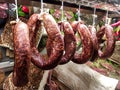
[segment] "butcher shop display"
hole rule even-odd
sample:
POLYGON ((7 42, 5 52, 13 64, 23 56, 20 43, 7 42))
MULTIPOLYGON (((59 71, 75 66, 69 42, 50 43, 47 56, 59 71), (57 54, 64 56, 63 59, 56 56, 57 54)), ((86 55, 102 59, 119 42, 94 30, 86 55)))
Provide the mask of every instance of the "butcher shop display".
POLYGON ((113 31, 112 27, 110 25, 106 25, 102 27, 99 31, 95 33, 95 28, 93 27, 87 27, 84 23, 80 21, 76 22, 77 23, 72 26, 69 22, 62 22, 57 24, 53 17, 49 14, 48 13, 44 13, 40 14, 33 14, 29 19, 27 23, 22 23, 24 22, 20 21, 12 25, 13 39, 14 45, 15 63, 13 73, 13 83, 14 85, 19 87, 23 86, 27 84, 29 80, 28 81, 28 76, 30 64, 31 61, 34 65, 43 70, 49 70, 54 69, 57 65, 61 64, 65 64, 71 60, 72 61, 75 63, 79 64, 83 64, 90 60, 92 60, 94 54, 95 56, 95 53, 97 57, 102 58, 107 58, 111 56, 113 52, 115 46, 115 42, 114 38, 113 31), (37 49, 36 45, 36 36, 37 32, 41 26, 41 23, 43 23, 46 31, 48 35, 47 43, 46 46, 48 58, 47 60, 44 59, 37 49), (79 55, 77 50, 76 52, 76 41, 75 34, 77 31, 80 35, 81 40, 82 44, 82 50, 80 54, 79 55), (100 45, 102 40, 102 37, 104 34, 105 33, 107 40, 106 50, 102 52, 101 49, 100 45), (60 30, 62 27, 64 34, 65 35, 62 35, 60 30), (65 51, 65 52, 63 55, 63 51, 65 51), (110 51, 109 52, 109 53, 106 52, 110 51), (76 32, 73 31, 75 30, 76 32), (64 36, 64 40, 63 38, 64 36))
MULTIPOLYGON (((84 19, 80 19, 80 15, 77 15, 75 11, 74 12, 70 11, 63 11, 63 6, 61 10, 54 9, 50 9, 49 12, 45 12, 42 7, 40 13, 30 13, 30 16, 25 17, 25 15, 20 14, 21 11, 27 14, 32 11, 30 8, 24 5, 20 5, 18 9, 18 13, 16 13, 16 19, 9 19, 4 27, 4 31, 0 34, 0 46, 6 48, 6 53, 12 51, 12 56, 14 64, 13 70, 5 80, 3 84, 3 90, 86 90, 96 90, 96 85, 100 85, 98 90, 112 90, 119 87, 120 81, 116 79, 109 78, 94 71, 95 69, 99 71, 96 65, 96 69, 92 66, 88 67, 92 63, 96 62, 100 60, 106 61, 113 55, 116 43, 116 39, 114 31, 115 24, 104 23, 98 27, 97 24, 92 25, 87 23, 84 19), (105 78, 109 83, 110 80, 110 85, 107 86, 108 83, 103 83, 105 78), (100 76, 98 77, 94 75, 100 76), (94 70, 90 69, 93 68, 94 70), (102 87, 103 84, 103 89, 102 87)), ((112 67, 105 63, 100 65, 112 71, 112 67)), ((119 75, 120 71, 116 71, 119 75)), ((6 56, 10 56, 7 53, 6 56)), ((77 13, 80 14, 80 11, 77 13)), ((80 10, 80 6, 79 9, 80 10)))

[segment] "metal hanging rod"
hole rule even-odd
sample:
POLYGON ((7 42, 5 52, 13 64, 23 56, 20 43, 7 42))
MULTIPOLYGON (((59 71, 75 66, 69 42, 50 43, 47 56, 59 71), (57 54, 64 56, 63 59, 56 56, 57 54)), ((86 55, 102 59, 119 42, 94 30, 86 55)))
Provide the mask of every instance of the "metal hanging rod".
MULTIPOLYGON (((93 10, 93 6, 92 8, 91 6, 86 4, 87 5, 83 5, 85 4, 85 2, 89 4, 93 4, 91 5, 96 4, 94 3, 99 1, 97 0, 91 1, 91 2, 88 0, 81 0, 81 9, 92 10, 93 10)), ((40 2, 40 0, 24 0, 24 2, 21 2, 21 0, 18 0, 18 5, 22 4, 23 5, 36 6, 38 7, 40 6, 36 4, 34 5, 33 2, 40 2)), ((54 5, 60 5, 63 3, 59 0, 57 1, 55 0, 42 0, 45 2, 43 3, 54 5)), ((75 4, 79 2, 74 3, 76 2, 71 3, 65 0, 64 1, 64 6, 73 8, 77 8, 80 6, 77 4, 75 4)), ((0 2, 14 3, 14 0, 0 0, 0 2)), ((99 10, 97 7, 96 12, 102 12, 102 13, 106 12, 106 10, 100 9, 99 10)), ((111 11, 109 11, 109 13, 114 13, 111 11)), ((73 0, 73 1, 74 1, 75 0, 73 0)))

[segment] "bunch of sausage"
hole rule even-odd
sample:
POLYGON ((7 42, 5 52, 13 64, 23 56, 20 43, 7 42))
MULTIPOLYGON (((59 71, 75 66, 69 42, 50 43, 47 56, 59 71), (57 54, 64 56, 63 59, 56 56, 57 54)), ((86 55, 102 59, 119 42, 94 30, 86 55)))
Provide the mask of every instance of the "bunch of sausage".
POLYGON ((27 23, 27 24, 20 21, 13 25, 13 29, 14 47, 15 61, 13 73, 13 82, 15 86, 23 86, 27 84, 29 80, 28 81, 28 77, 30 62, 31 62, 35 65, 41 69, 46 70, 52 69, 61 64, 65 64, 71 60, 72 61, 75 63, 79 64, 83 64, 90 60, 94 61, 95 60, 99 57, 100 58, 107 58, 111 56, 114 50, 115 44, 115 42, 113 34, 113 29, 110 25, 106 25, 102 27, 101 28, 97 33, 95 29, 93 26, 88 27, 81 21, 75 21, 71 23, 67 22, 68 21, 59 23, 59 25, 58 25, 54 19, 50 14, 46 13, 41 13, 43 14, 33 14, 29 19, 27 23), (46 44, 47 53, 48 57, 48 60, 45 60, 40 54, 36 47, 35 43, 36 41, 35 40, 38 29, 41 25, 41 23, 43 23, 47 33, 48 37, 46 44), (77 31, 80 35, 81 40, 82 44, 82 49, 81 53, 80 53, 76 51, 76 39, 75 35, 77 31), (105 34, 106 38, 106 46, 104 51, 103 52, 100 45, 102 42, 102 38, 105 34), (60 30, 59 26, 60 24, 60 27, 63 27, 64 37, 62 35, 60 31, 60 30))

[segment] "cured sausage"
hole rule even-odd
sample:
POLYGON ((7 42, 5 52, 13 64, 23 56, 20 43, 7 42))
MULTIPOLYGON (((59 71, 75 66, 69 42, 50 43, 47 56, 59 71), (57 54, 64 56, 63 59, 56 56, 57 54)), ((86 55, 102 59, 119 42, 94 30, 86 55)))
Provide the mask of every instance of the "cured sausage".
POLYGON ((93 47, 91 35, 89 31, 89 30, 86 25, 79 23, 77 27, 77 29, 80 35, 82 43, 82 52, 80 54, 76 52, 74 55, 73 59, 71 60, 74 62, 80 64, 82 64, 86 62, 91 58, 93 51, 93 47))
POLYGON ((84 22, 82 21, 74 21, 70 23, 73 29, 74 33, 78 32, 77 31, 78 22, 79 23, 84 24, 84 22))
POLYGON ((38 48, 32 47, 31 54, 31 60, 33 63, 34 64, 38 67, 45 70, 52 69, 58 65, 59 61, 60 61, 63 54, 64 46, 64 41, 61 34, 57 24, 53 17, 49 14, 45 13, 41 15, 41 17, 43 20, 44 25, 48 35, 49 40, 53 41, 52 42, 50 46, 53 46, 49 48, 51 48, 51 52, 49 57, 48 60, 44 60, 44 59, 39 53, 37 49, 38 48))
POLYGON ((50 56, 52 49, 52 40, 49 38, 48 37, 46 44, 47 53, 48 57, 50 56))
POLYGON ((91 56, 90 61, 95 61, 98 57, 98 46, 99 46, 97 37, 96 32, 96 30, 94 26, 90 26, 87 28, 89 28, 91 35, 93 46, 94 49, 92 57, 91 56))
POLYGON ((14 66, 13 75, 13 82, 15 86, 23 86, 27 84, 28 80, 28 75, 30 60, 31 56, 30 58, 30 44, 29 35, 29 31, 28 27, 25 23, 21 22, 18 22, 15 26, 13 30, 13 34, 14 48, 14 55, 15 53, 14 58, 15 62, 14 66))
POLYGON ((97 35, 98 42, 99 44, 103 42, 102 37, 104 36, 105 30, 105 26, 102 26, 99 31, 98 31, 96 35, 97 35))
MULTIPOLYGON (((60 65, 61 63, 61 65, 66 63, 70 61, 70 60, 73 56, 75 52, 76 48, 76 40, 74 34, 74 32, 69 22, 59 22, 58 25, 60 28, 61 29, 63 30, 64 34, 64 50, 65 48, 64 52, 65 52, 62 57, 59 63, 60 65)), ((52 43, 51 39, 50 41, 48 37, 47 45, 46 46, 48 53, 48 57, 49 55, 50 57, 51 49, 50 47, 47 47, 49 45, 53 45, 50 43, 52 43)))
POLYGON ((99 44, 98 46, 98 41, 96 33, 97 33, 95 27, 93 26, 89 26, 89 30, 91 34, 93 45, 95 50, 98 50, 98 48, 99 44))
POLYGON ((106 58, 110 57, 113 53, 115 46, 115 41, 113 31, 113 29, 110 25, 106 24, 103 29, 100 29, 100 30, 97 35, 98 35, 99 39, 98 37, 99 44, 101 40, 103 35, 104 35, 105 33, 106 39, 106 49, 105 47, 104 51, 102 51, 100 45, 99 47, 98 54, 100 58, 106 58), (101 32, 101 36, 100 34, 101 32), (104 34, 103 33, 104 31, 104 34))
POLYGON ((63 25, 64 37, 64 43, 65 53, 62 57, 60 61, 60 64, 64 64, 70 61, 70 60, 73 56, 76 50, 76 40, 74 34, 74 32, 70 24, 68 23, 70 22, 63 22, 62 25, 63 23, 62 27, 63 25))
POLYGON ((77 31, 77 29, 78 21, 74 21, 70 23, 72 28, 75 34, 77 31))
POLYGON ((29 19, 27 23, 27 24, 29 28, 29 33, 30 31, 29 35, 30 39, 30 43, 31 47, 35 47, 36 45, 36 41, 35 37, 36 39, 36 34, 40 27, 41 26, 39 18, 41 16, 38 14, 33 14, 29 19))

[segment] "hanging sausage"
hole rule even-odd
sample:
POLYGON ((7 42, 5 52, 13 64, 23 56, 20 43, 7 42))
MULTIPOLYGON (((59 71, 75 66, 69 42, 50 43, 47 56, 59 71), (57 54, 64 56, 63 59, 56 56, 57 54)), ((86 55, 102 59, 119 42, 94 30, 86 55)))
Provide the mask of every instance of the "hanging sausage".
POLYGON ((110 25, 106 24, 105 26, 101 27, 101 28, 97 33, 98 40, 99 44, 101 44, 102 40, 102 38, 105 34, 106 38, 106 46, 104 50, 105 51, 102 51, 100 46, 99 47, 98 54, 100 58, 106 58, 110 57, 113 53, 115 46, 115 41, 113 31, 113 29, 110 25))
POLYGON ((52 48, 51 53, 47 61, 46 62, 39 53, 36 47, 32 47, 31 54, 31 61, 37 66, 42 69, 46 70, 51 69, 57 66, 59 62, 60 61, 63 54, 64 46, 64 42, 61 34, 57 24, 54 19, 50 14, 45 13, 41 15, 40 18, 42 18, 43 22, 47 32, 49 40, 49 39, 52 40, 51 45, 49 46, 53 46, 51 48, 51 50, 52 48))
POLYGON ((31 59, 30 54, 30 45, 29 34, 29 30, 27 24, 24 23, 19 21, 14 27, 13 31, 13 35, 14 39, 13 38, 14 44, 14 63, 13 78, 13 82, 15 86, 23 86, 27 84, 28 80, 28 76, 30 61, 30 57, 31 59))

